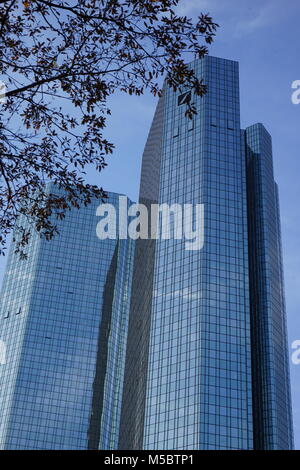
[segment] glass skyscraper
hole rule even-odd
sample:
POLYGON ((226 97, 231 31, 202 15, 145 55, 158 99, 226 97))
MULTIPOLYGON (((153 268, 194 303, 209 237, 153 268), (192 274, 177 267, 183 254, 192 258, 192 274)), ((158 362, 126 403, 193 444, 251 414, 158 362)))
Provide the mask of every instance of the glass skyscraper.
POLYGON ((288 348, 287 344, 284 288, 282 262, 280 221, 278 195, 278 188, 273 176, 272 146, 271 137, 262 124, 256 124, 246 129, 244 133, 247 159, 248 184, 250 277, 250 295, 253 351, 252 356, 253 384, 253 404, 254 432, 255 447, 263 449, 290 449, 293 444, 293 436, 291 420, 291 407, 289 369, 287 354, 288 348))
POLYGON ((289 376, 277 187, 273 179, 271 138, 260 123, 241 131, 240 113, 238 62, 206 56, 190 65, 208 86, 208 93, 201 99, 183 88, 177 93, 166 87, 157 108, 143 156, 140 201, 146 204, 204 204, 204 247, 197 251, 186 251, 184 240, 138 240, 136 245, 120 433, 120 449, 288 449, 293 447, 289 376), (193 100, 198 114, 191 121, 185 117, 186 102, 193 100))
MULTIPOLYGON (((5 364, 0 366, 0 449, 99 449, 117 448, 124 366, 133 255, 133 240, 99 239, 96 234, 97 222, 96 210, 101 201, 94 199, 90 205, 69 211, 65 219, 57 222, 59 235, 49 242, 34 233, 27 248, 28 260, 20 260, 19 255, 14 253, 15 247, 11 247, 1 295, 0 320, 0 339, 6 343, 5 364)), ((110 192, 107 202, 118 208, 119 195, 110 192)), ((48 190, 57 193, 58 189, 50 186, 48 190)))

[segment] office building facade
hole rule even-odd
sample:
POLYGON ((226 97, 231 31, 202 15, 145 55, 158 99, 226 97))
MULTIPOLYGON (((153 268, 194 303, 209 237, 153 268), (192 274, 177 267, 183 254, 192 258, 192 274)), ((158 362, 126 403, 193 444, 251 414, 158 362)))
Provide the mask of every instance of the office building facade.
MULTIPOLYGON (((1 295, 0 326, 0 339, 6 343, 6 363, 0 366, 0 449, 80 449, 117 448, 123 378, 128 316, 128 301, 130 297, 133 248, 133 240, 106 239, 100 240, 95 233, 100 219, 95 215, 101 201, 95 199, 87 206, 71 210, 62 221, 57 222, 59 234, 49 242, 34 233, 27 248, 28 258, 22 261, 11 247, 1 295)), ((107 202, 118 208, 119 195, 110 192, 107 202)), ((59 192, 57 188, 49 187, 49 191, 59 192)))
POLYGON ((293 445, 293 435, 291 409, 290 386, 286 324, 284 283, 282 261, 281 236, 279 206, 278 187, 274 181, 271 137, 262 124, 256 124, 246 129, 244 133, 247 160, 249 224, 250 286, 252 333, 253 351, 252 358, 254 418, 254 444, 257 449, 290 449, 293 445))
POLYGON ((208 93, 202 98, 194 96, 187 90, 174 91, 166 88, 157 108, 144 152, 140 193, 140 202, 165 204, 203 204, 205 209, 204 224, 204 247, 198 251, 187 251, 183 240, 138 240, 135 257, 120 435, 120 449, 287 449, 293 446, 289 379, 277 190, 273 179, 271 142, 266 130, 260 124, 241 131, 240 113, 238 62, 206 56, 190 65, 208 86, 208 93), (191 121, 185 117, 186 103, 191 100, 195 103, 197 114, 191 121), (143 285, 147 285, 147 291, 140 295, 143 285), (134 400, 130 405, 129 398, 133 393, 134 400), (148 264, 140 261, 147 258, 148 264))

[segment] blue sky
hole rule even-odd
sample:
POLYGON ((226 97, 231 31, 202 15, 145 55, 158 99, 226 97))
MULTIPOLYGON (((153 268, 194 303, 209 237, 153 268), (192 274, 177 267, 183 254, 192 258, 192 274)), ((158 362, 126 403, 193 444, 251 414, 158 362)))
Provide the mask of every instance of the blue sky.
MULTIPOLYGON (((299 0, 181 0, 178 12, 195 18, 200 12, 209 12, 220 26, 214 43, 210 48, 211 55, 240 61, 241 117, 243 127, 259 122, 263 123, 273 137, 273 147, 275 176, 279 185, 280 197, 284 259, 289 338, 289 348, 293 341, 300 338, 300 256, 299 251, 300 229, 300 187, 299 183, 300 163, 299 155, 300 141, 300 105, 292 105, 291 96, 292 92, 291 85, 294 80, 300 80, 300 49, 299 28, 300 6, 299 0)), ((125 193, 133 200, 137 199, 142 152, 156 105, 156 100, 148 94, 138 98, 117 94, 110 101, 112 115, 108 122, 107 136, 116 144, 116 151, 108 160, 108 168, 100 175, 90 170, 87 177, 89 181, 102 186, 107 190, 125 193)), ((300 366, 291 364, 295 442, 296 448, 300 449, 300 366)), ((6 259, 1 259, 0 264, 0 275, 2 276, 6 259)))

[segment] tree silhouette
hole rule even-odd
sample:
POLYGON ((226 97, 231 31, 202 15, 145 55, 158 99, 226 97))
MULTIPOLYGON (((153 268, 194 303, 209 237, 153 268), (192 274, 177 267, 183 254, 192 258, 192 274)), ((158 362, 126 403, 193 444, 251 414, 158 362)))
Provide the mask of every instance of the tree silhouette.
MULTIPOLYGON (((148 88, 154 96, 160 94, 159 77, 165 76, 167 84, 176 90, 183 84, 201 96, 206 92, 205 84, 195 76, 185 59, 201 57, 207 53, 207 45, 212 42, 217 26, 209 15, 201 14, 196 22, 177 15, 174 10, 180 0, 84 0, 56 1, 38 0, 32 1, 0 0, 0 73, 7 90, 5 99, 0 96, 0 253, 4 254, 7 236, 14 226, 17 237, 16 250, 24 255, 23 249, 30 237, 30 230, 17 221, 26 218, 40 235, 49 239, 57 232, 55 218, 64 218, 66 210, 89 203, 92 197, 105 198, 105 190, 86 183, 84 177, 86 166, 93 165, 98 172, 106 166, 106 156, 113 152, 113 144, 106 140, 103 133, 110 110, 107 103, 108 97, 117 90, 133 95, 140 95, 148 88), (44 184, 49 180, 65 191, 59 195, 49 193, 44 184)), ((195 110, 191 102, 187 102, 187 115, 191 117, 195 110)))

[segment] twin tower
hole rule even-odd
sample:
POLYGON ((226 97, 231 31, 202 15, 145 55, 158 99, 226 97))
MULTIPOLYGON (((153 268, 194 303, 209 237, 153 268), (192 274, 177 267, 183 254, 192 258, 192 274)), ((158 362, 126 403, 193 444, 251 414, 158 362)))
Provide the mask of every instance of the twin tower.
MULTIPOLYGON (((27 249, 28 259, 20 260, 12 244, 2 289, 0 315, 0 339, 5 346, 5 356, 0 365, 0 449, 147 449, 151 450, 220 449, 292 449, 293 445, 289 372, 278 194, 273 174, 271 137, 261 123, 242 130, 240 126, 238 62, 207 56, 190 64, 208 86, 208 93, 202 98, 192 95, 188 90, 174 91, 166 87, 158 103, 143 155, 139 203, 150 210, 153 205, 201 206, 204 238, 200 249, 186 250, 186 240, 179 237, 151 238, 97 237, 99 201, 95 200, 88 206, 70 212, 63 221, 58 222, 59 235, 49 242, 33 234, 27 249), (187 99, 191 99, 198 110, 192 121, 185 116, 187 99)), ((110 192, 108 202, 118 209, 120 197, 110 192)), ((49 191, 58 191, 50 185, 49 191)))

